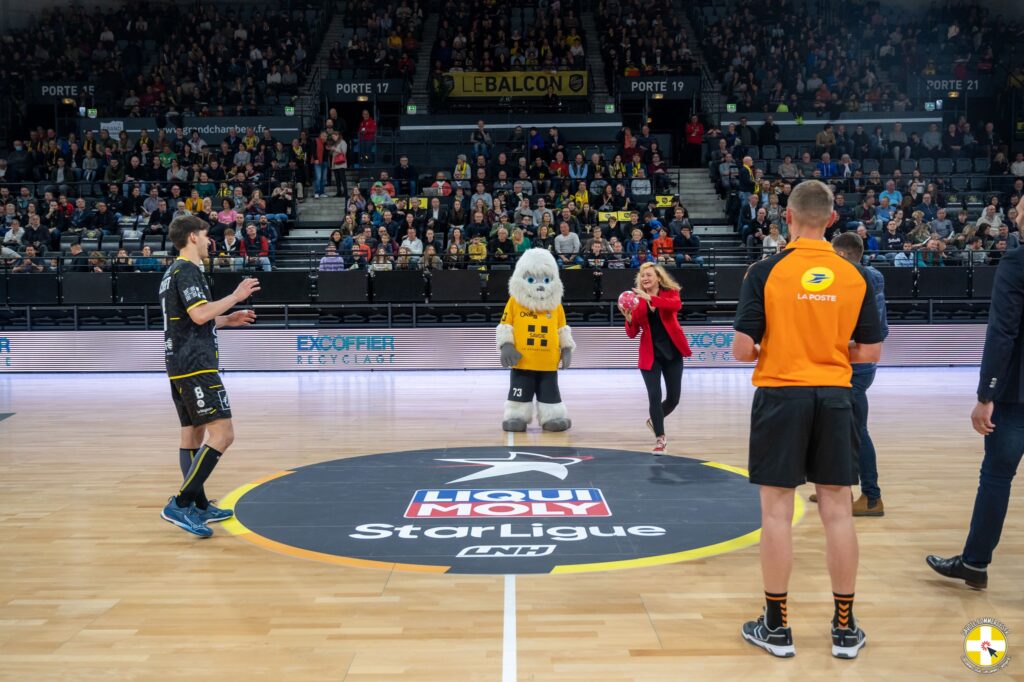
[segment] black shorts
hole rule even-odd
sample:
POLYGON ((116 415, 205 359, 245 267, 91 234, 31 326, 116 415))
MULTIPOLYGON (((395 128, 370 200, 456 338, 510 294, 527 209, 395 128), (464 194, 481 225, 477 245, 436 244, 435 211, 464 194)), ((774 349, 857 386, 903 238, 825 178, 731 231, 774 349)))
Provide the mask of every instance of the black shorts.
POLYGON ((170 381, 172 397, 182 427, 194 427, 201 426, 220 419, 231 419, 229 398, 217 372, 200 374, 170 381))
POLYGON ((851 389, 835 387, 763 387, 757 389, 752 406, 749 453, 750 482, 755 484, 788 488, 794 488, 808 481, 825 485, 852 486, 858 482, 858 435, 854 420, 851 389))
POLYGON ((551 371, 539 371, 512 369, 508 397, 509 401, 531 403, 535 397, 539 403, 553 404, 562 403, 558 385, 557 372, 551 371))

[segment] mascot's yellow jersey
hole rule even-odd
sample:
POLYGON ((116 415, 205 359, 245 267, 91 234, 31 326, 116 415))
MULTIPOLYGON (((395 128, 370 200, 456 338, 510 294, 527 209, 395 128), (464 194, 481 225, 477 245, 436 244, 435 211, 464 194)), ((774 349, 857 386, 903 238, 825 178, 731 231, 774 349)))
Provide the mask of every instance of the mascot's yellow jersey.
POLYGON ((516 349, 524 357, 516 364, 515 369, 539 371, 557 371, 561 351, 558 330, 567 324, 562 304, 549 311, 534 311, 521 306, 514 298, 510 298, 504 310, 500 323, 512 326, 516 349))

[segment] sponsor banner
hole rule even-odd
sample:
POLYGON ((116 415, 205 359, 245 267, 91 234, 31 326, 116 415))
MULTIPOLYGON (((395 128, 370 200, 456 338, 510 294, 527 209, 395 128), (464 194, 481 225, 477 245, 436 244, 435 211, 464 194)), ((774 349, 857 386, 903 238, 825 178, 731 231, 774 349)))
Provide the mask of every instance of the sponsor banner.
POLYGON ((588 73, 584 71, 560 71, 464 72, 453 71, 446 74, 445 79, 449 97, 466 98, 535 97, 543 97, 551 90, 561 97, 587 96, 588 92, 588 73))
MULTIPOLYGON (((244 135, 246 128, 252 127, 257 135, 261 135, 264 129, 269 128, 274 135, 286 143, 290 142, 291 137, 298 135, 300 119, 296 117, 280 116, 262 116, 250 117, 240 116, 238 117, 183 117, 181 126, 188 136, 194 128, 212 146, 218 145, 232 127, 236 129, 240 135, 244 135)), ((89 130, 98 131, 107 130, 112 137, 116 138, 121 131, 125 131, 133 138, 137 137, 141 130, 147 130, 154 139, 161 130, 170 135, 175 134, 176 126, 169 124, 159 128, 155 118, 98 118, 94 119, 79 119, 83 132, 89 130)))
MULTIPOLYGON (((500 369, 493 328, 398 328, 394 329, 282 330, 219 330, 221 368, 227 371, 288 371, 500 369)), ((64 331, 0 332, 0 372, 164 372, 162 330, 114 331, 64 331)), ((964 366, 979 365, 986 325, 894 325, 883 348, 882 366, 964 366)), ((636 368, 638 339, 628 339, 620 327, 579 327, 572 329, 578 347, 573 360, 573 368, 636 368)), ((687 367, 737 367, 731 352, 734 331, 727 325, 701 326, 684 326, 694 356, 686 360, 687 367)))
POLYGON ((43 82, 37 81, 29 84, 28 89, 28 97, 37 101, 56 101, 68 98, 78 101, 83 104, 95 96, 95 85, 90 83, 62 82, 43 82))
POLYGON ((417 490, 405 513, 405 518, 481 518, 504 517, 607 517, 612 515, 600 489, 593 488, 573 489, 539 489, 441 489, 417 490))
POLYGON ((698 76, 666 76, 662 77, 623 77, 619 79, 619 96, 624 99, 640 99, 653 96, 666 99, 688 99, 698 96, 700 80, 698 76))
POLYGON ((631 211, 598 211, 598 221, 604 223, 608 222, 609 218, 614 217, 621 222, 628 222, 630 219, 631 211))
POLYGON ((996 88, 996 79, 991 76, 978 76, 963 78, 959 78, 936 76, 924 76, 912 81, 912 87, 911 92, 919 92, 922 97, 948 97, 952 93, 956 93, 955 97, 976 97, 993 95, 996 88))
POLYGON ((364 79, 342 80, 330 80, 324 79, 322 83, 322 91, 327 100, 332 102, 351 101, 359 101, 363 97, 373 100, 402 100, 404 92, 404 82, 398 79, 388 80, 364 79))

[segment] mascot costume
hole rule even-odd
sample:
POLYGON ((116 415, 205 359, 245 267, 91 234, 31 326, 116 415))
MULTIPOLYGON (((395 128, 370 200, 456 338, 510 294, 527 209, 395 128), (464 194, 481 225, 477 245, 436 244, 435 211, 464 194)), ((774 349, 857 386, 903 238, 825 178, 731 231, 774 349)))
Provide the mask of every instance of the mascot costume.
POLYGON ((559 392, 557 371, 560 365, 569 368, 575 344, 561 304, 563 291, 557 264, 552 254, 545 249, 535 248, 526 251, 519 257, 509 284, 510 297, 496 332, 502 367, 511 368, 510 388, 504 411, 503 430, 511 432, 525 431, 533 416, 533 401, 536 396, 538 420, 545 431, 565 431, 572 426, 559 392))

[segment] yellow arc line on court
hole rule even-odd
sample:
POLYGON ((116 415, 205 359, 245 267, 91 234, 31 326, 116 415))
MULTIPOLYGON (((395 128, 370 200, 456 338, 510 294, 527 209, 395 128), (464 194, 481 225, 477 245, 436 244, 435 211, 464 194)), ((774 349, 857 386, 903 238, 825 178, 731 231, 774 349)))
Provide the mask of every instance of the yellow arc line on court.
MULTIPOLYGON (((675 553, 625 560, 584 564, 557 566, 551 570, 550 574, 563 574, 580 573, 648 567, 695 560, 739 550, 757 544, 762 531, 758 529, 739 537, 715 544, 675 553)), ((749 478, 749 472, 744 468, 709 461, 701 463, 702 465, 723 470, 749 478)), ((796 494, 794 504, 793 526, 797 525, 805 513, 805 504, 803 498, 796 494)))
MULTIPOLYGON (((413 572, 430 573, 444 573, 451 567, 445 566, 416 565, 368 560, 334 555, 298 548, 269 539, 254 532, 239 521, 236 516, 221 522, 221 527, 228 532, 250 543, 281 554, 333 564, 364 568, 391 569, 413 572)), ((239 487, 229 493, 221 502, 221 507, 232 510, 243 496, 263 484, 295 472, 289 470, 273 473, 239 487)))

